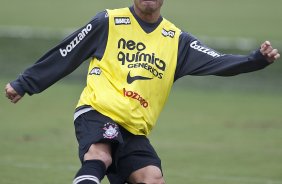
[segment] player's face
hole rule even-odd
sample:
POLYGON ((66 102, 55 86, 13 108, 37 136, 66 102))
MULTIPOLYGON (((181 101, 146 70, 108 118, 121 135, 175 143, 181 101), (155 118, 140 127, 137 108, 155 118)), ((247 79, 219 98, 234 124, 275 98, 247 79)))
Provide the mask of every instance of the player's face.
POLYGON ((137 8, 144 14, 151 14, 157 12, 155 11, 160 11, 162 5, 164 0, 134 0, 134 4, 136 8, 137 8))

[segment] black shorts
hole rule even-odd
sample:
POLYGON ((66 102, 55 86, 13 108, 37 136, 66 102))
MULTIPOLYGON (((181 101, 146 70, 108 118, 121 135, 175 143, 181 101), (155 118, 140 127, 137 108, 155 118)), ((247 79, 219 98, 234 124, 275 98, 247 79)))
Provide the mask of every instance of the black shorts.
POLYGON ((150 143, 147 137, 142 135, 134 135, 129 132, 117 124, 111 119, 103 115, 96 111, 92 110, 83 114, 76 118, 75 123, 74 121, 75 127, 76 135, 79 145, 79 157, 82 163, 85 154, 89 149, 92 144, 100 142, 108 142, 112 143, 112 157, 113 161, 112 165, 108 168, 107 173, 108 178, 111 184, 124 184, 131 173, 137 170, 150 165, 156 166, 161 169, 161 161, 156 152, 150 143))

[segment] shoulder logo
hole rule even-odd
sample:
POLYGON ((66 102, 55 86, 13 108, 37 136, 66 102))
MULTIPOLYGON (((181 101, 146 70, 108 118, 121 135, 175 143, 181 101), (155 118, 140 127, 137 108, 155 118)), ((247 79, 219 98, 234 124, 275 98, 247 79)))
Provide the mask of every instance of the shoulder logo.
POLYGON ((108 18, 109 16, 108 12, 105 13, 105 18, 108 18))
POLYGON ((115 25, 130 25, 131 23, 131 21, 129 17, 115 17, 114 19, 115 25))
POLYGON ((99 67, 95 67, 90 71, 89 75, 100 75, 102 72, 100 68, 99 67))
POLYGON ((175 34, 175 31, 171 30, 167 31, 167 30, 163 28, 162 31, 162 35, 165 37, 169 37, 174 38, 175 34))

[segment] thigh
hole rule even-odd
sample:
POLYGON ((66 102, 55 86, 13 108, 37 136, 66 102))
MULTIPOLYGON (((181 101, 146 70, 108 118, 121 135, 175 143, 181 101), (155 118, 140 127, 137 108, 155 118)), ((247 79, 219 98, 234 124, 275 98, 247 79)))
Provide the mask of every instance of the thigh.
POLYGON ((79 157, 82 162, 84 157, 84 156, 88 151, 91 145, 98 143, 110 143, 114 144, 121 143, 123 142, 119 127, 114 121, 96 111, 89 111, 77 117, 74 123, 75 127, 75 131, 78 143, 79 143, 79 157))
MULTIPOLYGON (((109 173, 108 176, 111 184, 122 184, 126 182, 130 176, 134 173, 133 178, 135 178, 136 174, 139 175, 137 171, 139 170, 144 171, 143 168, 147 168, 148 166, 152 167, 158 171, 156 172, 162 176, 161 167, 161 161, 153 147, 146 136, 139 136, 133 135, 129 133, 124 133, 123 128, 121 131, 123 136, 124 142, 122 145, 120 145, 116 153, 116 157, 117 164, 116 162, 117 172, 115 173, 109 173)), ((150 172, 147 173, 151 174, 150 172)))

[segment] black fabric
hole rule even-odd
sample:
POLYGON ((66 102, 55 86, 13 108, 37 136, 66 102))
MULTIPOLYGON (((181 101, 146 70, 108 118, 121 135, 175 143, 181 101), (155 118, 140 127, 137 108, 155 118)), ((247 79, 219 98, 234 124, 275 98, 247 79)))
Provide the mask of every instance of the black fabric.
POLYGON ((250 72, 256 71, 264 68, 270 64, 260 52, 259 49, 256 50, 247 55, 243 55, 223 54, 207 46, 194 36, 187 32, 183 32, 180 36, 179 45, 177 64, 175 75, 175 81, 178 79, 187 75, 198 76, 212 75, 221 76, 231 76, 240 74, 250 72), (218 56, 213 56, 214 53, 218 56))
POLYGON ((102 142, 108 142, 113 143, 113 145, 123 142, 119 127, 112 119, 105 116, 96 111, 92 110, 83 114, 76 118, 75 122, 74 122, 76 137, 79 144, 79 157, 81 161, 82 163, 83 161, 84 154, 87 153, 91 145, 95 143, 102 142), (107 127, 107 125, 114 127, 115 127, 116 131, 116 136, 112 134, 112 138, 111 135, 105 135, 107 127))
POLYGON ((139 135, 135 135, 129 132, 125 129, 118 125, 111 119, 105 116, 94 110, 92 110, 77 117, 74 123, 75 127, 76 135, 79 145, 79 157, 83 164, 83 159, 84 155, 89 149, 92 144, 100 142, 108 142, 112 143, 112 165, 108 168, 107 173, 108 178, 111 184, 124 184, 131 173, 139 169, 143 168, 147 166, 155 166, 161 169, 161 161, 153 147, 150 142, 146 136, 139 135), (113 126, 117 125, 116 130, 118 134, 111 138, 105 138, 105 126, 109 124, 109 123, 113 126))
POLYGON ((119 145, 115 154, 114 159, 114 163, 115 170, 106 174, 111 184, 125 184, 126 180, 130 175, 130 174, 139 169, 143 168, 147 166, 156 166, 162 170, 161 161, 153 147, 150 142, 146 136, 138 135, 134 135, 122 128, 120 128, 123 138, 124 143, 119 145))
MULTIPOLYGON (((80 169, 77 173, 75 177, 76 178, 87 175, 93 176, 99 179, 100 182, 104 177, 106 172, 106 167, 104 163, 102 161, 98 160, 87 160, 82 163, 82 167, 80 169)), ((89 180, 86 180, 79 182, 79 184, 96 184, 96 182, 89 180)))

